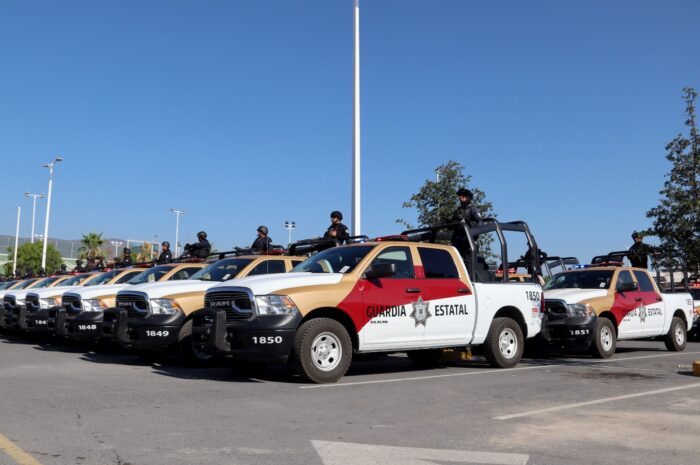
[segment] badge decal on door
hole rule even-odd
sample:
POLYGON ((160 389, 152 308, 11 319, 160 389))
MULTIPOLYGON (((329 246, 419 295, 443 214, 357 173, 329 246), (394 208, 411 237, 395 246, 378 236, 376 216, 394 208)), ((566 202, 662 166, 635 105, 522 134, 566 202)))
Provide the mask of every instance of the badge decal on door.
POLYGON ((431 317, 432 315, 429 310, 430 302, 424 302, 420 296, 417 302, 412 303, 413 310, 409 317, 414 318, 416 328, 421 323, 425 328, 427 319, 431 317))

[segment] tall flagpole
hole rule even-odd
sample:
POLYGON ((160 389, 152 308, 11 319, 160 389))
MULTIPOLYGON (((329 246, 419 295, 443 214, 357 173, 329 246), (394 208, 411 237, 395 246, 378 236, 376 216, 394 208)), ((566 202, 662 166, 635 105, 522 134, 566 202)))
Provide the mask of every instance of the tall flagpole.
POLYGON ((359 0, 354 0, 354 97, 353 120, 353 162, 352 185, 352 235, 356 236, 361 234, 361 195, 360 172, 360 57, 359 28, 359 0))

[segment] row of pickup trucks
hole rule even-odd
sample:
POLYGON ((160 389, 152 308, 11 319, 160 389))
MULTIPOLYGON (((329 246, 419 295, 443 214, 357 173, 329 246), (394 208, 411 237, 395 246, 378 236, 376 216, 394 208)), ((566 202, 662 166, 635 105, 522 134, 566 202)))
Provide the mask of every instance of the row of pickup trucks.
POLYGON ((215 356, 227 356, 236 367, 275 362, 293 363, 304 378, 317 383, 336 382, 345 375, 354 354, 404 352, 418 365, 435 364, 445 349, 458 350, 469 356, 473 350, 482 353, 492 367, 509 368, 519 364, 527 341, 535 338, 548 344, 581 347, 597 357, 612 357, 618 340, 640 338, 663 338, 668 350, 684 350, 688 332, 700 316, 700 299, 686 292, 663 293, 647 270, 622 266, 611 258, 585 267, 576 260, 547 257, 541 253, 526 223, 489 220, 474 228, 462 223, 406 231, 399 235, 376 238, 357 237, 340 246, 331 240, 302 240, 283 253, 267 255, 241 253, 216 255, 210 262, 179 261, 173 264, 131 268, 6 283, 1 287, 0 328, 88 341, 107 340, 148 353, 172 351, 193 362, 204 362, 215 356), (523 235, 528 248, 526 255, 509 262, 506 235, 523 235), (488 235, 503 265, 494 270, 486 264, 494 259, 480 252, 488 235), (449 235, 459 228, 465 238, 459 250, 451 245, 449 235), (541 271, 559 267, 545 285, 541 271))

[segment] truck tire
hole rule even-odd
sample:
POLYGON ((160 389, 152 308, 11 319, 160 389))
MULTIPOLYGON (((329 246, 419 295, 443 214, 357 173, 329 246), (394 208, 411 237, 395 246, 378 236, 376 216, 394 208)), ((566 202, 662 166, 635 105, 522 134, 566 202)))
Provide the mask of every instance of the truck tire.
POLYGON ((609 358, 615 353, 617 336, 614 326, 610 319, 602 317, 597 319, 594 331, 590 350, 593 357, 602 359, 609 358))
POLYGON ((407 356, 412 363, 421 368, 427 368, 436 366, 440 357, 442 354, 442 349, 425 349, 423 350, 416 350, 407 352, 407 356))
POLYGON ((678 317, 673 317, 670 328, 666 336, 664 341, 666 348, 670 351, 675 351, 679 352, 685 349, 687 341, 687 334, 685 325, 682 319, 678 317))
POLYGON ((188 319, 181 327, 178 334, 178 349, 180 357, 186 362, 196 364, 207 364, 212 360, 213 356, 204 350, 199 346, 194 344, 192 337, 192 327, 193 323, 192 319, 188 319))
POLYGON ((352 342, 346 329, 341 323, 333 319, 320 317, 307 321, 300 326, 295 337, 293 359, 299 374, 311 381, 320 384, 336 382, 344 376, 350 365, 352 357, 352 342))
POLYGON ((516 366, 522 358, 524 347, 524 340, 520 326, 513 319, 505 317, 493 319, 484 344, 484 354, 490 365, 495 368, 510 368, 516 366))

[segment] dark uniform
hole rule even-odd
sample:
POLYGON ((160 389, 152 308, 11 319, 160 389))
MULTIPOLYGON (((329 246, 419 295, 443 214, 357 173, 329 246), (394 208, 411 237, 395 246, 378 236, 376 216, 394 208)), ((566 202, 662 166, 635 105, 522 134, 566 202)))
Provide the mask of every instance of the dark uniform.
POLYGON ((648 268, 648 255, 654 253, 654 249, 650 246, 641 242, 641 236, 635 233, 632 237, 636 239, 636 238, 640 238, 640 242, 635 242, 629 249, 627 255, 632 267, 636 267, 646 269, 648 268))
POLYGON ((131 256, 131 252, 129 248, 124 248, 123 251, 123 255, 121 259, 119 260, 119 264, 123 267, 129 267, 133 265, 133 261, 131 256))
POLYGON ((251 249, 253 252, 266 253, 270 251, 272 247, 273 242, 270 237, 259 237, 252 243, 251 249))
POLYGON ((173 260, 171 251, 170 250, 170 244, 167 242, 163 242, 161 252, 157 260, 157 264, 165 264, 172 263, 173 260))
MULTIPOLYGON (((456 192, 460 199, 460 205, 453 213, 451 220, 456 223, 463 220, 469 228, 482 224, 482 219, 477 207, 470 203, 474 194, 467 189, 461 188, 456 192)), ((455 226, 451 241, 452 245, 457 248, 465 260, 470 249, 468 240, 464 228, 460 225, 455 226)))
POLYGON ((211 251, 211 246, 207 238, 206 232, 200 231, 197 235, 199 241, 194 244, 185 244, 185 250, 189 253, 191 257, 196 258, 206 258, 210 255, 211 251))
POLYGON ((338 211, 333 211, 331 214, 331 219, 332 223, 327 229, 323 237, 325 239, 334 239, 340 244, 346 243, 350 236, 349 232, 348 227, 341 222, 343 218, 342 213, 338 211))

